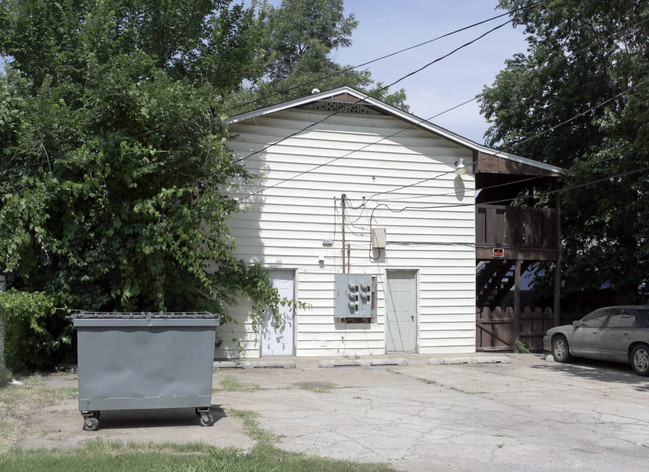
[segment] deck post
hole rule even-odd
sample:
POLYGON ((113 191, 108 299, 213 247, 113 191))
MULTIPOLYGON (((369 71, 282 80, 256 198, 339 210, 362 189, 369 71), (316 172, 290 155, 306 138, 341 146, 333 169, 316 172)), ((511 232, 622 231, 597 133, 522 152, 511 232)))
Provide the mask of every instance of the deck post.
POLYGON ((556 195, 556 243, 558 250, 558 257, 555 266, 554 295, 553 320, 554 326, 560 325, 561 313, 560 301, 561 297, 561 278, 562 256, 561 225, 561 212, 560 195, 558 192, 556 195))
POLYGON ((514 304, 514 319, 513 328, 514 334, 513 338, 514 344, 514 351, 518 353, 518 344, 520 337, 520 312, 521 308, 520 297, 521 273, 521 265, 522 261, 517 258, 515 262, 515 281, 514 304))

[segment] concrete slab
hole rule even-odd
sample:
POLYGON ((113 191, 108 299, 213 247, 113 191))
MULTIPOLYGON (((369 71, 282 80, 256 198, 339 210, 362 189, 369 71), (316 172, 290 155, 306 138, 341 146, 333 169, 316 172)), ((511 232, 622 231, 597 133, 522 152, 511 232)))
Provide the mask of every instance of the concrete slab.
POLYGON ((213 405, 220 414, 214 427, 200 428, 192 412, 180 411, 170 418, 165 410, 149 416, 102 413, 105 428, 93 433, 81 432, 82 422, 74 400, 60 403, 27 419, 33 426, 16 443, 24 447, 74 445, 93 437, 131 441, 199 441, 218 446, 251 447, 255 442, 245 435, 236 412, 253 411, 261 428, 279 437, 276 446, 287 450, 356 461, 386 461, 403 471, 517 471, 552 472, 559 471, 588 472, 645 471, 649 437, 648 378, 636 376, 628 366, 586 361, 564 364, 546 361, 543 355, 509 354, 510 363, 488 363, 484 362, 429 364, 429 356, 397 356, 408 361, 408 365, 358 365, 320 369, 320 359, 291 358, 296 368, 247 368, 219 369, 214 375, 213 405), (227 391, 220 386, 229 376, 239 381, 242 391, 227 391))
POLYGON ((502 355, 498 356, 473 356, 451 357, 439 357, 428 359, 428 365, 442 365, 465 364, 496 364, 501 363, 506 364, 511 362, 509 357, 502 355))
POLYGON ((381 358, 377 359, 328 359, 319 361, 318 367, 323 368, 346 367, 360 367, 393 366, 405 366, 409 365, 408 360, 401 358, 381 358))
POLYGON ((295 362, 291 360, 265 360, 245 361, 233 360, 231 361, 215 361, 213 365, 215 371, 219 369, 258 369, 273 368, 294 369, 296 366, 295 362))

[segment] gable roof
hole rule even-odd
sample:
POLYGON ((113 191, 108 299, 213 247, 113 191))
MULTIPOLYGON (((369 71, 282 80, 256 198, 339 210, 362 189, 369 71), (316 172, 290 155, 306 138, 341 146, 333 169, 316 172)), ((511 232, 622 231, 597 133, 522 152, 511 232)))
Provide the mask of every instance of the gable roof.
MULTIPOLYGON (((415 126, 447 139, 474 152, 474 163, 485 160, 493 162, 502 162, 496 166, 500 169, 513 166, 518 168, 525 167, 532 167, 543 173, 558 175, 565 173, 562 168, 494 149, 477 143, 430 122, 371 97, 350 87, 346 86, 331 90, 314 94, 232 117, 225 122, 231 124, 298 107, 318 102, 335 102, 348 104, 343 108, 362 105, 384 114, 403 120, 415 126), (506 165, 508 160, 511 165, 506 165), (501 164, 504 159, 505 165, 501 164)), ((332 116, 340 111, 332 110, 332 116)), ((488 168, 482 170, 491 171, 488 168)))

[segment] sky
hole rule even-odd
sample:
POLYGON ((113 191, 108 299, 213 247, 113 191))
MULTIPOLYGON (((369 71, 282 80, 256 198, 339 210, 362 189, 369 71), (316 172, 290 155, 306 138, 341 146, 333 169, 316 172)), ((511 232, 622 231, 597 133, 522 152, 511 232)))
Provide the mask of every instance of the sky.
MULTIPOLYGON (((333 60, 344 65, 357 65, 396 51, 427 41, 460 28, 491 18, 506 11, 496 9, 497 0, 345 0, 346 14, 353 13, 359 24, 352 36, 352 46, 333 52, 333 60)), ((508 24, 454 54, 395 85, 391 90, 405 89, 410 112, 421 118, 427 119, 476 96, 485 86, 493 83, 497 75, 505 66, 505 61, 516 53, 526 53, 527 47, 522 28, 515 29, 508 24)), ((510 18, 504 17, 486 24, 378 62, 368 65, 374 79, 388 84, 461 46, 506 21, 510 18)), ((436 118, 432 122, 479 143, 483 143, 488 124, 480 114, 478 102, 473 102, 436 118)))

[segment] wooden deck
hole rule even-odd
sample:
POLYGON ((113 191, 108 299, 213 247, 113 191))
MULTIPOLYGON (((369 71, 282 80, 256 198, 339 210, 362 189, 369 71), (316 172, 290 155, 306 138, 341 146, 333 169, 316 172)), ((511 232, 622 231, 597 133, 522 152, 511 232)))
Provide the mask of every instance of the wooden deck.
POLYGON ((553 208, 536 208, 489 205, 476 205, 476 260, 483 260, 497 259, 547 261, 556 261, 559 256, 559 251, 557 223, 557 211, 553 208))

